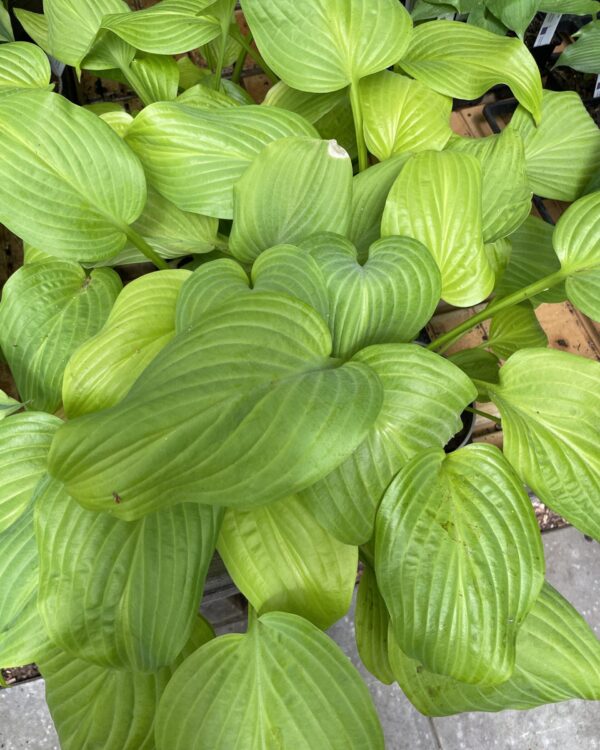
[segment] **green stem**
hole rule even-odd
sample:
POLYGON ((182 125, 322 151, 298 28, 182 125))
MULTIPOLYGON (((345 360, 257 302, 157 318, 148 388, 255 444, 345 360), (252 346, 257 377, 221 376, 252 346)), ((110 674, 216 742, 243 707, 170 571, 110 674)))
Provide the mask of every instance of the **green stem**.
POLYGON ((238 28, 232 30, 231 35, 242 47, 251 58, 257 63, 271 83, 274 84, 279 80, 272 70, 271 70, 257 50, 253 48, 238 28))
POLYGON ((525 301, 563 281, 566 275, 561 270, 549 275, 538 281, 490 304, 486 309, 470 318, 436 339, 428 345, 428 349, 443 352, 479 323, 489 319, 497 312, 525 301))
POLYGON ((252 605, 248 601, 248 615, 247 628, 247 632, 251 632, 254 628, 258 619, 257 612, 252 605))
POLYGON ((165 260, 158 255, 153 249, 144 239, 144 238, 129 226, 123 229, 130 242, 142 252, 144 256, 158 268, 164 270, 169 268, 169 267, 165 260))
POLYGON ((359 548, 359 558, 362 562, 373 570, 375 566, 374 563, 374 557, 370 549, 365 545, 360 545, 359 548))
POLYGON ((226 44, 229 31, 230 18, 226 18, 228 19, 222 23, 221 34, 219 44, 217 63, 214 73, 214 78, 213 87, 216 91, 220 91, 221 85, 221 78, 223 73, 226 44))
MULTIPOLYGON (((246 48, 242 46, 240 53, 237 59, 232 73, 231 80, 234 83, 239 84, 245 61, 248 53, 247 54, 246 48)), ((249 32, 245 39, 248 45, 250 45, 253 39, 252 32, 249 32)))
POLYGON ((350 98, 355 128, 358 151, 359 167, 359 172, 366 170, 368 166, 368 154, 364 137, 363 122, 363 116, 359 93, 359 80, 354 80, 350 86, 350 98))
POLYGON ((487 412, 477 409, 473 407, 465 407, 465 411, 478 415, 493 421, 498 424, 501 424, 501 419, 487 412))

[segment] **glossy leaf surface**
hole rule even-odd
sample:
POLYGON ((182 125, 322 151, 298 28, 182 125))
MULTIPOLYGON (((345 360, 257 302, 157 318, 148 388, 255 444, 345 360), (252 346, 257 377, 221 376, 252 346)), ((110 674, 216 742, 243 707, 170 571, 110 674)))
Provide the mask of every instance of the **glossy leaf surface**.
POLYGON ((391 670, 388 651, 388 640, 389 618, 385 603, 379 592, 374 571, 369 566, 365 564, 358 588, 355 617, 356 642, 359 655, 366 668, 378 679, 385 684, 391 684, 395 678, 391 670))
MULTIPOLYGON (((562 52, 556 64, 558 66, 568 66, 574 69, 585 73, 600 74, 600 21, 596 20, 584 26, 577 35, 577 38, 574 44, 569 44, 562 52)), ((597 13, 598 10, 596 6, 593 12, 597 13)))
POLYGON ((529 302, 520 304, 501 310, 492 317, 489 332, 489 338, 485 345, 501 358, 506 359, 519 349, 537 347, 547 347, 548 339, 537 318, 534 310, 529 302))
POLYGON ((13 92, 17 89, 39 88, 48 90, 50 81, 51 72, 47 56, 35 45, 25 42, 12 42, 0 45, 0 97, 6 93, 13 92))

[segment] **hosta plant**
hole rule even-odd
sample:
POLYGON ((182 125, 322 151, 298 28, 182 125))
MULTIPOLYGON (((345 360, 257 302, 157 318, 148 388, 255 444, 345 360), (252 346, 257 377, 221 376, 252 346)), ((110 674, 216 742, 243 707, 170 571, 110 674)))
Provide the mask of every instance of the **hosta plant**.
POLYGON ((572 698, 600 699, 600 645, 581 616, 544 579, 544 554, 526 487, 587 535, 600 539, 600 363, 550 349, 534 313, 538 303, 566 301, 600 320, 600 194, 589 188, 600 168, 600 133, 576 95, 543 92, 535 63, 521 42, 458 22, 437 21, 417 26, 397 0, 245 0, 243 7, 263 63, 279 80, 260 106, 220 73, 250 42, 232 27, 232 1, 168 0, 134 13, 118 0, 44 0, 44 15, 18 14, 41 47, 66 64, 129 81, 144 105, 139 111, 77 106, 51 90, 48 57, 35 44, 10 42, 0 47, 0 220, 25 242, 25 263, 4 285, 0 307, 0 344, 19 393, 0 398, 0 665, 38 662, 63 749, 130 750, 383 748, 383 736, 373 704, 358 672, 324 631, 349 610, 359 560, 363 561, 354 621, 363 665, 385 683, 397 682, 419 710, 430 715, 521 708, 572 698), (521 105, 501 135, 469 140, 451 130, 452 97, 474 98, 500 82, 509 84, 521 105), (207 571, 216 549, 249 605, 246 633, 217 636, 198 612, 207 571), (484 443, 443 451, 474 401, 495 403, 504 431, 504 452, 484 443), (466 322, 425 346, 415 342, 442 300, 457 307, 481 306, 466 322), (555 228, 531 215, 532 193, 572 202, 555 228), (482 320, 492 320, 486 347, 447 354, 463 333, 482 320), (124 285, 117 268, 142 259, 157 266, 124 285), (211 71, 172 56, 200 46, 211 71))

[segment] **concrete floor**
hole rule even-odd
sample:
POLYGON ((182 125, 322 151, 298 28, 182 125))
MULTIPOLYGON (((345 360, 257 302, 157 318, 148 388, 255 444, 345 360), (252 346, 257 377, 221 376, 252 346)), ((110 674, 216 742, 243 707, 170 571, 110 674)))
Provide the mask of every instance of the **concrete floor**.
MULTIPOLYGON (((361 671, 373 695, 385 732, 387 750, 600 750, 600 702, 573 701, 524 712, 508 711, 497 714, 472 713, 456 717, 431 720, 420 715, 411 705, 396 685, 388 687, 380 684, 359 665, 354 639, 354 628, 350 617, 345 617, 331 629, 330 633, 361 671)), ((597 543, 588 543, 580 533, 571 528, 544 534, 548 579, 584 616, 600 638, 600 549, 597 543)), ((59 746, 44 699, 43 681, 0 692, 0 750, 59 750, 59 746)))

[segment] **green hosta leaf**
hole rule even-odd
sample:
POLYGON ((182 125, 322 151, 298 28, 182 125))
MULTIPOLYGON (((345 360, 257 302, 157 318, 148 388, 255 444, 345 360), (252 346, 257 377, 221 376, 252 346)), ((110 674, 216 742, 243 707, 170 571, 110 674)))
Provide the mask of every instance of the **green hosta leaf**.
POLYGON ((201 83, 199 83, 186 90, 177 97, 176 101, 189 107, 196 107, 203 110, 208 110, 219 111, 219 110, 242 106, 241 102, 234 99, 223 91, 211 88, 201 83))
POLYGON ((0 42, 10 43, 14 42, 14 36, 10 16, 4 5, 0 5, 0 42))
POLYGON ((179 70, 173 57, 148 54, 143 54, 132 61, 129 70, 129 81, 146 106, 156 102, 167 102, 175 99, 177 95, 179 79, 179 70))
MULTIPOLYGON (((557 61, 556 66, 568 66, 575 70, 587 73, 600 74, 600 20, 595 20, 584 26, 577 34, 577 38, 574 44, 569 44, 562 53, 557 61)), ((598 13, 598 3, 595 3, 595 10, 590 12, 598 13)))
POLYGON ((144 206, 146 195, 144 175, 140 163, 114 132, 95 115, 50 92, 31 91, 0 98, 0 221, 30 244, 41 247, 54 254, 80 261, 98 260, 116 255, 125 246, 127 226, 138 218, 144 206))
POLYGON ((503 275, 510 261, 512 250, 512 244, 509 238, 504 237, 496 240, 491 243, 487 243, 484 245, 487 257, 496 279, 496 284, 503 275))
POLYGON ((597 449, 600 439, 600 427, 597 416, 600 411, 600 363, 578 356, 550 349, 527 349, 516 352, 500 370, 500 385, 490 385, 488 391, 501 412, 504 437, 504 453, 521 477, 546 505, 590 536, 600 537, 600 509, 592 500, 600 494, 600 456, 597 449))
POLYGON ((248 510, 231 509, 226 512, 218 545, 218 550, 234 583, 258 612, 284 611, 303 616, 322 629, 329 627, 348 611, 354 589, 358 559, 357 548, 342 544, 321 527, 296 495, 272 504, 248 510))
POLYGON ((360 97, 363 110, 365 139, 368 149, 380 160, 384 160, 395 154, 406 152, 416 152, 429 149, 442 150, 452 134, 450 123, 452 100, 436 93, 420 82, 387 70, 362 80, 360 87, 360 97))
MULTIPOLYGON (((34 592, 18 615, 15 621, 8 624, 7 630, 2 630, 0 625, 0 663, 4 669, 16 665, 23 665, 35 663, 40 655, 45 651, 50 644, 37 609, 37 592, 34 592)), ((20 582, 17 582, 16 586, 20 587, 20 582)))
POLYGON ((481 204, 481 169, 477 159, 467 154, 429 151, 415 155, 406 163, 388 195, 382 221, 383 236, 398 235, 413 237, 423 243, 430 251, 437 263, 442 275, 442 298, 452 305, 468 307, 482 301, 493 290, 494 276, 483 247, 481 204))
POLYGON ((442 448, 461 427, 460 415, 466 405, 476 398, 476 388, 460 370, 443 358, 417 345, 374 345, 356 354, 354 360, 370 367, 377 375, 383 387, 383 406, 368 436, 352 455, 331 473, 301 494, 303 498, 321 525, 342 541, 349 544, 363 544, 371 538, 377 509, 387 486, 403 465, 415 455, 430 448, 442 448))
POLYGON ((352 214, 348 237, 357 248, 359 262, 364 262, 368 255, 368 250, 373 243, 380 238, 380 227, 387 197, 395 181, 411 154, 403 154, 391 158, 382 163, 377 164, 358 174, 353 179, 352 214))
POLYGON ((62 400, 61 392, 63 373, 70 357, 77 347, 100 330, 104 324, 121 288, 121 282, 117 274, 109 269, 94 270, 89 278, 78 264, 54 260, 21 267, 5 284, 0 309, 0 343, 10 366, 22 398, 35 409, 52 412, 59 408, 62 400))
POLYGON ((349 226, 352 195, 352 165, 348 153, 334 142, 303 138, 288 138, 270 144, 254 161, 234 187, 234 221, 230 241, 230 250, 239 261, 251 263, 265 250, 279 244, 297 244, 314 233, 332 231, 345 234, 349 226))
POLYGON ((128 113, 121 109, 115 111, 105 111, 101 113, 96 112, 102 120, 108 124, 113 130, 118 135, 123 139, 134 118, 128 113))
POLYGON ((527 175, 531 188, 536 194, 549 198, 572 201, 579 197, 594 174, 600 170, 600 130, 588 113, 578 94, 574 92, 564 92, 544 91, 542 110, 543 122, 536 128, 529 114, 521 107, 516 110, 509 127, 519 133, 524 140, 527 175), (567 146, 564 139, 567 133, 568 137, 567 146))
POLYGON ((350 455, 365 437, 380 410, 382 394, 378 377, 365 365, 354 362, 342 365, 330 358, 331 338, 323 318, 303 303, 281 295, 267 293, 241 296, 206 316, 201 324, 176 336, 145 370, 121 404, 99 413, 77 418, 61 428, 54 441, 50 459, 51 472, 66 483, 68 492, 90 509, 111 509, 122 518, 131 519, 178 502, 199 502, 230 506, 249 506, 265 504, 294 493, 322 478, 350 455), (115 507, 113 493, 120 495, 122 502, 115 507))
POLYGON ((362 265, 358 262, 356 248, 347 240, 338 234, 317 234, 300 244, 316 261, 324 277, 329 298, 329 309, 326 317, 332 334, 334 356, 346 359, 370 344, 411 342, 434 313, 440 298, 441 280, 436 263, 424 245, 407 237, 388 237, 378 241, 371 246, 367 260, 362 265))
POLYGON ((539 0, 539 10, 544 13, 553 12, 581 15, 596 14, 600 9, 598 0, 539 0))
POLYGON ((300 90, 315 92, 327 92, 341 89, 365 76, 381 71, 398 61, 406 50, 410 38, 412 22, 408 13, 396 0, 373 0, 367 5, 360 0, 312 0, 299 4, 293 0, 244 0, 243 9, 260 51, 269 65, 286 84, 300 90))
POLYGON ((383 735, 367 688, 358 673, 332 640, 307 621, 295 615, 283 613, 268 613, 257 620, 245 635, 226 635, 211 641, 189 657, 177 671, 167 687, 160 704, 156 722, 157 750, 227 750, 240 745, 240 736, 247 747, 281 747, 305 750, 344 748, 355 750, 384 750, 383 735), (215 690, 215 680, 220 688, 215 690))
POLYGON ((418 662, 407 657, 390 640, 390 657, 394 674, 400 685, 411 701, 423 714, 434 716, 443 716, 466 711, 498 711, 506 709, 526 709, 550 703, 577 698, 600 700, 600 644, 583 617, 556 591, 546 582, 537 600, 517 635, 517 656, 513 674, 507 682, 494 687, 476 686, 458 682, 450 678, 428 672, 418 662))
POLYGON ((391 617, 393 635, 403 653, 421 661, 429 670, 471 683, 498 684, 509 678, 514 667, 516 635, 523 620, 533 605, 543 584, 544 558, 540 534, 530 501, 520 481, 500 451, 492 445, 474 444, 446 456, 442 450, 430 450, 416 457, 400 472, 385 494, 377 519, 375 556, 377 580, 391 617))
POLYGON ((12 42, 0 45, 0 96, 18 89, 49 89, 51 72, 48 59, 42 50, 32 44, 25 42, 12 42))
POLYGON ((366 668, 384 684, 391 684, 394 680, 389 660, 388 643, 389 615, 378 588, 374 571, 365 564, 358 588, 355 619, 356 641, 359 655, 366 668))
POLYGON ((483 402, 489 402, 490 398, 484 383, 499 383, 499 361, 495 354, 481 349, 465 349, 454 354, 449 357, 450 361, 468 375, 472 379, 477 381, 477 400, 483 402))
MULTIPOLYGON (((495 288, 495 292, 498 297, 503 297, 555 272, 560 269, 560 263, 552 246, 553 226, 534 216, 529 216, 510 238, 511 246, 511 255, 507 266, 495 288)), ((561 284, 535 296, 532 301, 536 304, 544 302, 563 302, 566 298, 564 284, 561 284)))
POLYGON ((503 37, 472 25, 451 21, 436 21, 418 26, 414 31, 410 45, 400 62, 401 66, 408 74, 440 93, 457 98, 471 100, 481 96, 493 86, 502 83, 509 85, 516 98, 533 116, 538 123, 542 116, 542 88, 540 75, 536 62, 523 43, 519 39, 503 37))
POLYGON ((70 418, 112 406, 123 399, 137 378, 165 345, 172 339, 175 333, 175 305, 183 283, 191 274, 185 270, 167 270, 144 275, 126 286, 117 299, 102 330, 77 349, 71 358, 65 371, 62 392, 65 412, 70 418))
POLYGON ((506 359, 520 349, 538 347, 547 347, 548 339, 537 318, 534 310, 528 301, 502 310, 495 314, 492 318, 489 333, 489 338, 486 344, 498 357, 506 359))
MULTIPOLYGON (((223 50, 223 67, 233 66, 241 52, 242 48, 239 42, 232 35, 238 26, 235 22, 230 25, 230 31, 225 39, 223 50)), ((221 45, 221 37, 219 36, 201 48, 201 53, 209 68, 216 71, 219 65, 221 45)), ((226 0, 226 4, 231 7, 235 5, 235 0, 226 0)), ((209 12, 214 13, 213 8, 209 8, 209 12)))
POLYGON ((489 11, 496 17, 508 28, 516 32, 520 38, 523 38, 525 32, 538 10, 539 0, 484 0, 489 11))
POLYGON ((483 235, 485 243, 490 243, 511 234, 524 222, 531 210, 532 191, 528 184, 524 144, 519 134, 509 129, 500 134, 484 138, 458 138, 450 144, 450 150, 469 154, 477 158, 481 166, 482 182, 483 235))
POLYGON ((185 53, 210 41, 220 34, 220 25, 217 19, 212 16, 203 14, 211 0, 163 0, 152 7, 136 12, 125 12, 105 15, 102 21, 102 27, 109 30, 137 49, 152 53, 167 55, 185 53))
POLYGON ((163 195, 183 210, 224 218, 233 217, 233 186, 255 158, 269 143, 278 139, 298 135, 314 137, 317 132, 300 117, 284 110, 254 106, 212 112, 170 103, 159 103, 145 108, 135 119, 126 136, 126 142, 142 160, 149 182, 163 195))
POLYGON ((13 8, 13 13, 26 32, 33 41, 46 52, 50 54, 48 22, 44 14, 28 11, 22 8, 13 8))
POLYGON ((80 507, 65 491, 60 482, 49 478, 37 493, 36 534, 41 552, 38 606, 48 634, 53 643, 79 658, 101 665, 143 671, 153 671, 174 661, 189 637, 208 568, 215 547, 221 519, 221 510, 197 504, 181 503, 174 507, 151 514, 133 523, 122 521, 107 513, 94 513, 80 507))
MULTIPOLYGON (((98 750, 155 750, 154 721, 160 698, 176 667, 184 658, 179 657, 175 664, 151 673, 145 673, 110 669, 77 658, 53 646, 46 650, 39 664, 45 683, 45 695, 63 750, 79 750, 92 747, 98 750)), ((198 617, 192 640, 196 648, 211 640, 214 634, 207 622, 198 617)))
POLYGON ((329 312, 328 296, 324 278, 318 264, 305 250, 289 245, 281 245, 270 249, 261 254, 252 267, 251 282, 246 272, 238 263, 229 259, 221 259, 205 264, 196 270, 191 278, 185 283, 177 300, 176 327, 178 332, 202 322, 208 312, 218 308, 231 299, 253 292, 274 292, 291 296, 308 304, 326 320, 329 312))
POLYGON ((411 16, 414 22, 418 22, 437 18, 442 15, 448 13, 454 14, 456 11, 456 5, 448 3, 438 3, 433 1, 423 0, 415 0, 411 12, 411 16))
POLYGON ((24 405, 24 404, 8 396, 4 391, 0 390, 0 420, 2 420, 14 413, 19 411, 24 405))
POLYGON ((470 12, 467 19, 467 23, 477 26, 491 32, 504 36, 508 30, 488 9, 485 5, 477 5, 470 12))

